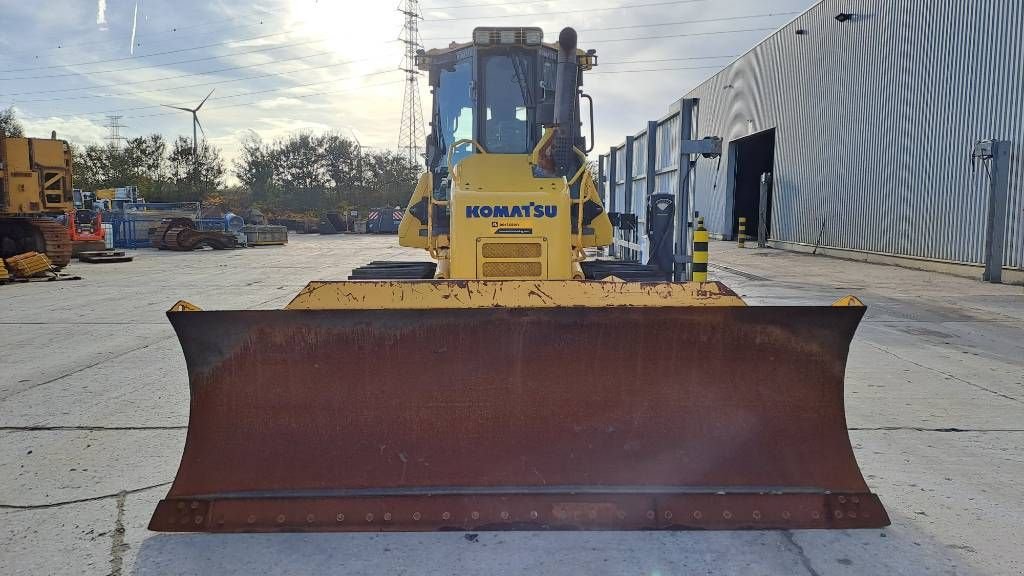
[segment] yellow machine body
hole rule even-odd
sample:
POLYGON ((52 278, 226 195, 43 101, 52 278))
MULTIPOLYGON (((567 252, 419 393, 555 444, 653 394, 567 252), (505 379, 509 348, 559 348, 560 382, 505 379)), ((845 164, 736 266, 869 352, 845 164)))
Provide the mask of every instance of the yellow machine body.
MULTIPOLYGON (((657 308, 670 307, 723 306, 741 307, 746 305, 742 299, 719 282, 695 283, 646 283, 611 281, 527 281, 523 280, 479 281, 435 281, 401 282, 392 281, 340 282, 320 281, 310 282, 287 306, 287 310, 378 310, 399 309, 410 310, 494 308, 627 307, 657 308)), ((191 304, 180 302, 174 310, 187 310, 191 304)), ((847 305, 844 299, 834 305, 847 305)))
MULTIPOLYGON (((571 210, 580 205, 571 198, 569 186, 566 178, 534 177, 530 154, 491 154, 479 152, 466 157, 454 167, 450 200, 442 206, 448 209, 451 225, 450 234, 439 238, 428 232, 429 226, 422 226, 407 211, 399 231, 399 243, 406 246, 427 248, 439 261, 440 277, 462 279, 540 279, 563 280, 584 278, 578 264, 583 248, 607 245, 612 241, 611 222, 603 212, 588 225, 572 233, 571 210)), ((601 202, 587 170, 581 173, 584 201, 601 202)), ((418 203, 430 188, 430 175, 425 174, 410 204, 418 203)))
POLYGON ((72 186, 72 159, 69 145, 64 140, 31 138, 0 137, 0 257, 7 258, 15 255, 34 251, 46 254, 55 266, 62 267, 70 262, 71 242, 67 229, 54 219, 74 209, 72 186))
POLYGON ((0 143, 0 212, 7 214, 27 214, 62 213, 73 208, 71 154, 67 143, 63 140, 26 138, 1 138, 0 143))

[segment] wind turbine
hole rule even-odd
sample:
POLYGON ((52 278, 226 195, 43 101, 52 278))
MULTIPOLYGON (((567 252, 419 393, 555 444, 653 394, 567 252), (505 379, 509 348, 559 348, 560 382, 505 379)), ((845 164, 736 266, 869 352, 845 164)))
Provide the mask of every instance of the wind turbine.
POLYGON ((197 150, 197 126, 206 138, 205 131, 199 122, 197 113, 213 93, 214 89, 193 109, 189 108, 166 105, 163 106, 170 108, 188 112, 192 114, 193 120, 193 157, 196 158, 198 153, 197 150))

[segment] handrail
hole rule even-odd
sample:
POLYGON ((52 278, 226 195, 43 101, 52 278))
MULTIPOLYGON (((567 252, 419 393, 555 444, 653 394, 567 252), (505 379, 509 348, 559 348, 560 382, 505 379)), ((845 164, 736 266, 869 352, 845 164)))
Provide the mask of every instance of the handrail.
MULTIPOLYGON (((577 241, 576 246, 579 254, 576 261, 581 261, 583 258, 579 256, 583 254, 583 230, 584 226, 583 221, 584 188, 581 182, 577 211, 577 241)), ((580 168, 567 185, 570 189, 573 184, 585 173, 587 166, 587 155, 574 145, 573 149, 582 162, 580 168)))
POLYGON ((452 158, 456 147, 467 143, 471 144, 482 154, 486 154, 488 153, 478 142, 473 139, 461 139, 452 143, 449 147, 446 161, 448 169, 449 175, 453 174, 452 158))

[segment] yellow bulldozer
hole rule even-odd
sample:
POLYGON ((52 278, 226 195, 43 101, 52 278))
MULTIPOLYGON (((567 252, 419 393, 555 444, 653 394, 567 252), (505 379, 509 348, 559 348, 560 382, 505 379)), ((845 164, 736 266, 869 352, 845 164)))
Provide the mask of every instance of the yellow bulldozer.
POLYGON ((575 31, 568 27, 550 44, 538 28, 477 28, 471 41, 421 53, 417 65, 428 74, 434 101, 426 167, 402 219, 399 242, 428 251, 431 262, 370 262, 346 281, 311 281, 284 310, 204 311, 182 300, 167 313, 184 350, 191 393, 190 423, 179 470, 170 491, 153 513, 149 529, 160 531, 390 531, 521 529, 761 529, 881 527, 890 523, 879 498, 870 492, 856 463, 846 428, 842 383, 849 346, 865 308, 851 296, 832 306, 750 306, 721 283, 591 277, 584 251, 611 243, 611 225, 587 167, 580 118, 582 76, 595 65, 596 54, 578 49, 575 31))
POLYGON ((69 145, 66 141, 56 139, 55 135, 50 139, 4 137, 0 134, 0 257, 5 258, 28 252, 45 253, 54 266, 65 267, 71 260, 72 244, 67 227, 57 219, 74 209, 72 186, 72 163, 69 145))

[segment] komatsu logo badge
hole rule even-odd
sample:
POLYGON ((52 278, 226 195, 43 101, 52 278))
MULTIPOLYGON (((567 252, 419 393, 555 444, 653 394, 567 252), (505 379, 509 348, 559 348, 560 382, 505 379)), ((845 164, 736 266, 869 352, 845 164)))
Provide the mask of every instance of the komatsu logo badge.
POLYGON ((466 218, 556 218, 558 205, 548 205, 531 203, 521 205, 466 205, 466 218))

